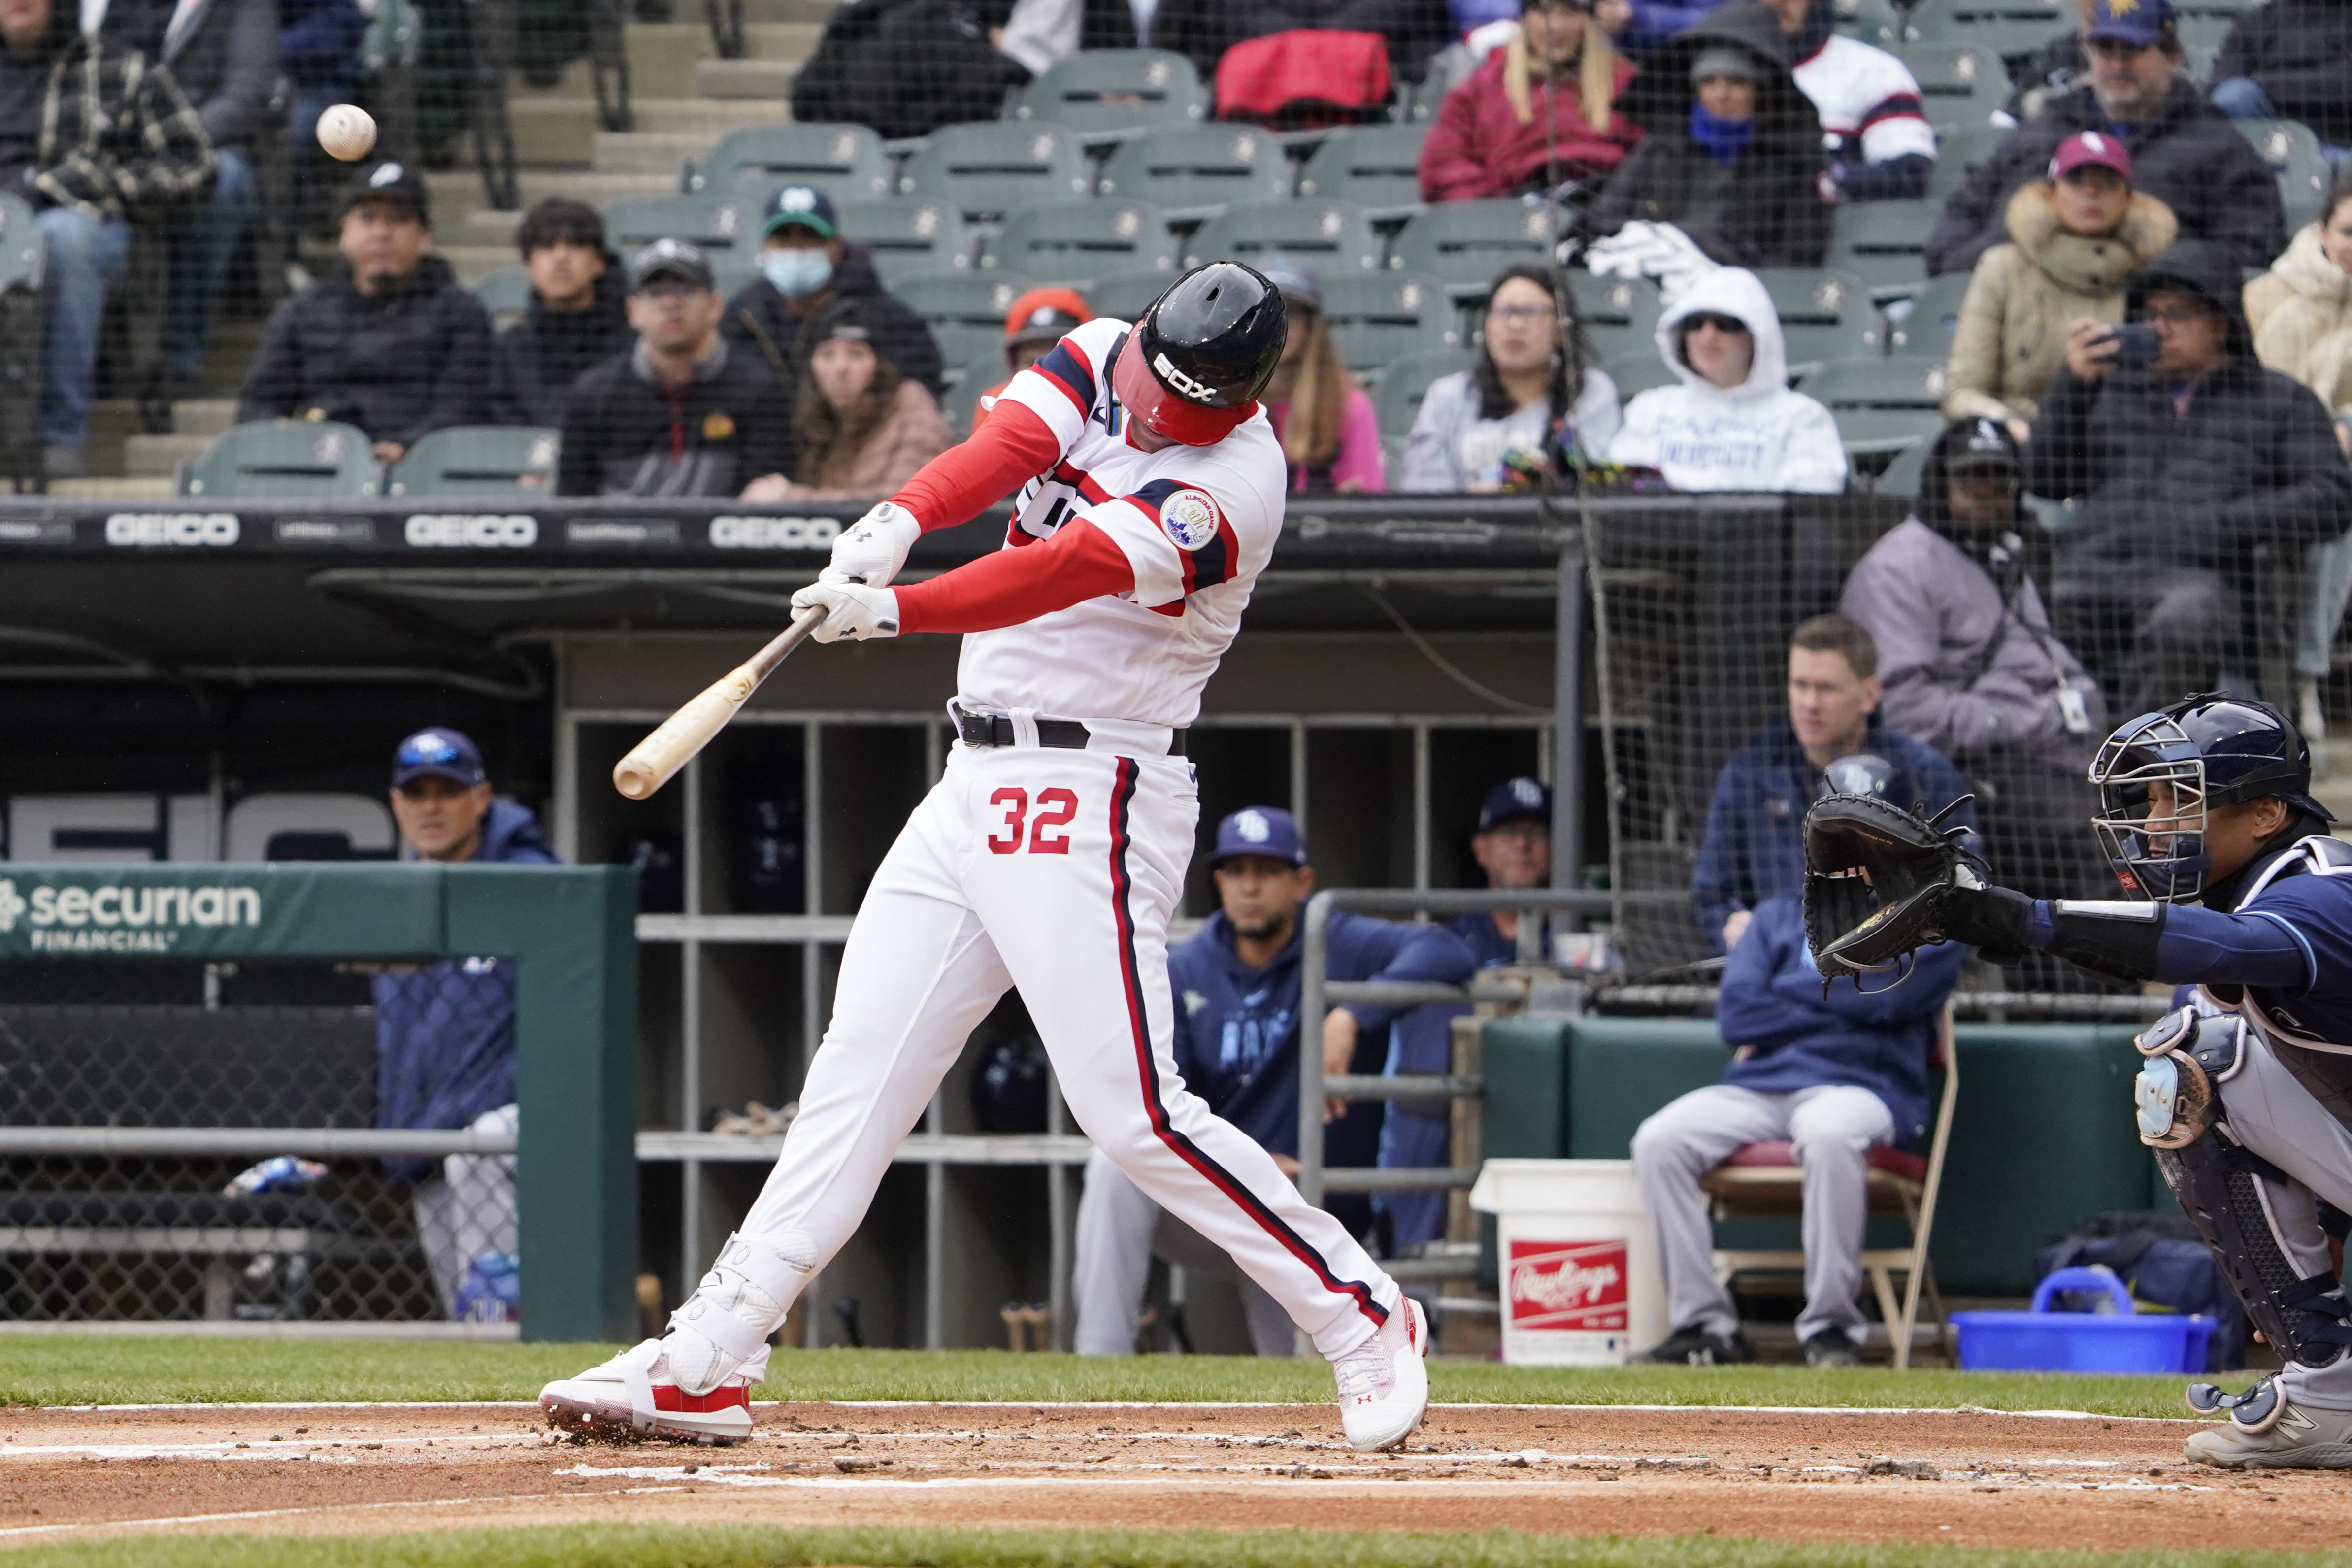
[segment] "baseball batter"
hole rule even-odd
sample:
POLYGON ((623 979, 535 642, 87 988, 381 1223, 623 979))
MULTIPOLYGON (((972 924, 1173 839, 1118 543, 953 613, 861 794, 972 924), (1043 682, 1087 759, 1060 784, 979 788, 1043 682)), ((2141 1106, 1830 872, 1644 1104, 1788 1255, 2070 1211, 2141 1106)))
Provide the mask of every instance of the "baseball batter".
POLYGON ((1077 1123, 1148 1195, 1229 1253, 1334 1363, 1346 1436, 1360 1450, 1396 1446, 1418 1425, 1427 1400, 1425 1321, 1339 1223, 1302 1199, 1268 1154, 1187 1091, 1175 1068, 1164 931, 1183 888, 1199 806, 1183 737, 1280 531, 1286 468, 1259 398, 1286 339, 1281 296, 1250 268, 1217 262, 1185 275, 1132 324, 1103 319, 1082 325, 1012 383, 970 440, 934 461, 837 541, 831 567, 793 602, 825 610, 820 642, 940 631, 965 633, 951 716, 961 740, 872 881, 843 955, 835 1012, 801 1092, 800 1110, 761 1197, 664 1334, 541 1394, 551 1422, 707 1441, 740 1442, 751 1432, 747 1388, 765 1378, 770 1337, 801 1289, 842 1246, 971 1030, 1010 986, 1019 986, 1077 1123), (1016 515, 1001 551, 918 585, 889 586, 921 531, 960 524, 1017 488, 1016 515))

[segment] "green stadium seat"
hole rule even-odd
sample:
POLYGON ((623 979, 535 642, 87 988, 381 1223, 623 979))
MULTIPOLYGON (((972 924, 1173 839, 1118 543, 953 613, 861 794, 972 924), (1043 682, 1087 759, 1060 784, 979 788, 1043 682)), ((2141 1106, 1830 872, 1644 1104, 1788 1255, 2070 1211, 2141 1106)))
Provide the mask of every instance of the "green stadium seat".
POLYGON ((1937 159, 1928 184, 1927 198, 1940 205, 1959 189, 1975 169, 1992 157, 2008 134, 2010 128, 1988 122, 1980 124, 1937 127, 1937 159))
POLYGON ((202 457, 182 471, 176 491, 184 497, 320 499, 372 497, 379 493, 382 475, 365 432, 345 424, 302 420, 278 420, 236 425, 215 438, 202 457))
POLYGON ((1619 353, 1640 352, 1654 353, 1654 332, 1663 307, 1658 289, 1651 279, 1601 277, 1579 270, 1567 273, 1574 312, 1589 352, 1596 361, 1604 361, 1619 353))
POLYGON ((1173 216, 1197 216, 1234 205, 1288 199, 1295 174, 1282 142, 1270 132, 1248 125, 1204 125, 1162 131, 1122 145, 1102 164, 1097 195, 1150 203, 1173 216))
POLYGON ((1759 269, 1756 274, 1767 289, 1780 318, 1791 377, 1808 365, 1883 353, 1881 322, 1867 284, 1851 273, 1833 270, 1759 269))
POLYGON ((868 247, 874 267, 886 286, 911 273, 952 270, 971 266, 970 233, 955 203, 937 197, 901 196, 836 204, 842 235, 849 242, 868 247))
POLYGON ((1654 342, 1643 349, 1627 351, 1609 357, 1600 365, 1616 385, 1621 402, 1629 402, 1639 393, 1655 388, 1679 384, 1679 376, 1664 362, 1654 342))
POLYGON ((1187 267, 1215 259, 1248 259, 1276 252, 1294 256, 1316 267, 1326 280, 1349 271, 1369 271, 1377 268, 1378 246, 1364 213, 1359 208, 1337 202, 1275 201, 1234 206, 1203 225, 1185 244, 1187 267))
POLYGON ((2290 237, 2317 218, 2324 207, 2332 173, 2314 132, 2300 121, 2236 121, 2235 126, 2274 173, 2285 213, 2286 229, 2290 237))
POLYGON ((1002 228, 984 244, 980 265, 984 269, 999 269, 1046 280, 1076 283, 1108 275, 1147 271, 1163 274, 1172 282, 1181 250, 1160 209, 1139 201, 1099 198, 1090 202, 1042 204, 1008 215, 1002 228))
POLYGON ((1873 299, 1880 302, 1911 296, 1927 283, 1923 247, 1941 214, 1942 203, 1932 199, 1851 203, 1835 208, 1829 265, 1864 279, 1873 299))
POLYGON ((2233 16, 2184 15, 2176 17, 2176 34, 2183 54, 2183 68, 2199 83, 2210 83, 2218 57, 2234 23, 2233 16))
POLYGON ((1906 44, 1899 55, 1920 86, 1923 107, 1930 122, 1937 127, 1990 125, 1992 114, 2002 107, 2011 90, 2011 78, 2000 53, 1968 37, 1948 42, 1906 44))
POLYGON ((0 194, 0 293, 16 287, 38 288, 45 252, 31 207, 22 197, 13 194, 0 194))
POLYGON ((1156 270, 1122 272, 1097 279, 1082 291, 1094 313, 1130 321, 1138 318, 1168 287, 1172 280, 1171 274, 1156 270))
POLYGON ((1416 165, 1429 129, 1426 122, 1365 126, 1336 132, 1310 156, 1298 175, 1299 198, 1339 200, 1369 208, 1411 208, 1420 202, 1416 165))
POLYGON ((662 237, 690 241, 701 248, 716 268, 733 252, 737 260, 755 254, 759 247, 757 208, 747 208, 733 198, 699 195, 623 197, 606 204, 603 210, 609 243, 625 260, 634 250, 662 237))
POLYGON ((1065 127, 1034 121, 974 121, 948 124, 932 132, 909 157, 899 178, 900 194, 936 196, 954 202, 966 220, 992 222, 1010 211, 1044 202, 1083 197, 1090 194, 1088 169, 1078 138, 1065 127))
POLYGON ((1437 379, 1469 369, 1467 358, 1459 351, 1443 351, 1414 355, 1394 362, 1386 368, 1372 394, 1381 431, 1385 437, 1403 438, 1410 432, 1431 384, 1437 379))
POLYGON ((2060 34, 2079 26, 2077 16, 2068 0, 1919 0, 1905 19, 1903 57, 1908 61, 1915 44, 1964 45, 1981 47, 2003 61, 2031 56, 2060 34))
POLYGON ((491 318, 494 328, 501 330, 528 314, 532 294, 532 286, 523 268, 519 265, 499 268, 477 280, 470 289, 491 318))
POLYGON ((1010 373, 1001 353, 993 361, 959 367, 940 401, 941 415, 950 432, 960 439, 968 436, 978 415, 978 400, 982 392, 1004 381, 1010 373))
POLYGON ((478 426, 444 428, 421 438, 387 474, 385 494, 410 499, 472 496, 524 500, 554 494, 562 432, 549 427, 478 426))
POLYGON ((1085 138, 1196 125, 1207 118, 1212 96, 1189 58, 1180 53, 1152 49, 1089 49, 1064 57, 1021 90, 1008 115, 1014 121, 1058 123, 1085 138))
POLYGON ((1902 16, 1889 0, 1836 0, 1834 31, 1882 48, 1897 48, 1904 40, 1902 16))
POLYGON ((1939 408, 1945 393, 1944 365, 1939 360, 1873 357, 1831 362, 1810 371, 1801 380, 1801 390, 1827 406, 1837 423, 1842 443, 1856 470, 1877 471, 1916 440, 1937 435, 1947 423, 1939 408))
POLYGON ((1459 358, 1467 353, 1465 338, 1458 329, 1455 310, 1443 288, 1432 280, 1395 273, 1340 274, 1323 279, 1324 314, 1343 363, 1362 379, 1392 363, 1423 353, 1451 353, 1459 358))
POLYGON ((1389 260, 1391 268, 1438 279, 1461 297, 1484 295, 1498 272, 1519 262, 1546 263, 1556 231, 1549 208, 1510 201, 1466 201, 1427 205, 1408 221, 1391 244, 1389 260))
POLYGON ((1935 436, 1927 435, 1916 437, 1904 446, 1869 484, 1870 494, 1911 498, 1917 496, 1924 475, 1924 464, 1938 438, 1935 436))
POLYGON ((1972 277, 1971 273, 1953 273, 1935 278, 1910 299, 1908 311, 1899 320, 1890 318, 1887 328, 1888 352, 1895 356, 1941 360, 1947 356, 1957 325, 1957 319, 1972 277))
POLYGON ((879 137, 866 125, 814 122, 746 127, 729 132, 704 156, 688 163, 681 187, 685 193, 739 199, 757 209, 777 185, 806 183, 823 188, 837 204, 887 197, 892 191, 891 163, 879 137))
POLYGON ((914 274, 900 279, 892 290, 897 298, 928 324, 945 366, 1002 365, 1004 318, 1015 299, 1033 285, 1029 279, 1005 273, 972 270, 914 274))

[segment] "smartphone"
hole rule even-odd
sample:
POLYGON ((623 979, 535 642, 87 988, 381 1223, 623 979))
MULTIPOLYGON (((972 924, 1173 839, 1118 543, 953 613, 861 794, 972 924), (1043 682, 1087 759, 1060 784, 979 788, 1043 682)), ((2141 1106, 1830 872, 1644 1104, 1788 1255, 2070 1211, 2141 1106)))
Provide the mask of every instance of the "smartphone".
POLYGON ((2121 369, 2147 369, 2155 363, 2160 350, 2158 330, 2153 324, 2133 323, 2115 327, 2111 335, 2119 347, 2115 364, 2121 369))

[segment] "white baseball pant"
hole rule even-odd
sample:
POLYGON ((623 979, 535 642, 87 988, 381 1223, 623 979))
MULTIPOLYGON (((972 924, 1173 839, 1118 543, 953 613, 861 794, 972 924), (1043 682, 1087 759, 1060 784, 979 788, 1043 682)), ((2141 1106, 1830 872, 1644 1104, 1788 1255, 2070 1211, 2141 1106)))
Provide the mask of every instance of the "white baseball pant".
MULTIPOLYGON (((810 1069, 776 1166, 740 1230, 754 1248, 820 1269, 856 1228, 899 1142, 915 1126, 972 1030, 1011 985, 1019 987, 1076 1123, 1149 1197, 1228 1254, 1333 1359, 1370 1339, 1402 1293, 1336 1219, 1306 1203, 1265 1152, 1184 1089, 1171 1056, 1172 1005, 1165 958, 1165 927, 1181 896, 1199 811, 1192 766, 1181 759, 1024 745, 978 748, 956 745, 943 777, 915 811, 873 879, 845 947, 832 1021, 810 1069)), ((1024 713, 1014 717, 1016 734, 1034 734, 1024 713)))

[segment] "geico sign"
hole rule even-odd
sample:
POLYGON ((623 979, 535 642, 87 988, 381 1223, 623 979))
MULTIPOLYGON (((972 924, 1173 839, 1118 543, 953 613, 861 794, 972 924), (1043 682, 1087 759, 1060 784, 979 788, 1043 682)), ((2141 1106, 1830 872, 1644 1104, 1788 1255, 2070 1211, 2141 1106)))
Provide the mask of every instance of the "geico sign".
POLYGON ((239 542, 239 517, 226 513, 119 513, 107 516, 104 533, 109 545, 125 547, 233 546, 239 542))
POLYGON ((714 518, 709 524, 709 542, 713 548, 738 549, 784 549, 829 546, 841 531, 839 521, 829 518, 721 516, 714 518))
POLYGON ((535 545, 540 532, 537 519, 531 515, 460 514, 413 514, 404 521, 404 541, 409 546, 422 548, 527 548, 535 545))

